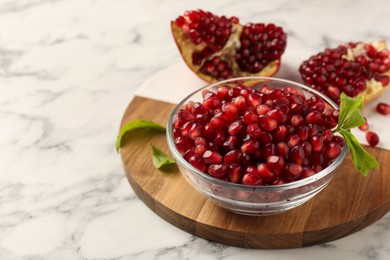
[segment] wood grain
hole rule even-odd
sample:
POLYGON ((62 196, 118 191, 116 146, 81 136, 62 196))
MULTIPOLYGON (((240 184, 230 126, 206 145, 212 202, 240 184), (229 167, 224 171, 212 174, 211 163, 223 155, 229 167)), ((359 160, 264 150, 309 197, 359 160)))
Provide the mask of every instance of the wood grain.
MULTIPOLYGON (((390 176, 389 171, 390 151, 376 148, 366 147, 366 149, 376 157, 381 164, 380 169, 373 171, 368 177, 364 177, 357 173, 353 166, 349 154, 337 170, 337 174, 328 186, 315 197, 301 206, 279 215, 256 217, 235 214, 217 206, 203 197, 186 182, 176 167, 169 172, 162 172, 153 168, 150 144, 154 144, 169 155, 165 134, 142 130, 125 137, 125 146, 119 150, 128 180, 135 192, 146 205, 157 214, 170 223, 187 232, 206 239, 228 245, 251 248, 297 248, 331 241, 353 233, 371 224, 380 218, 390 210, 390 176)), ((170 113, 175 105, 159 101, 136 96, 129 105, 122 119, 121 126, 134 119, 147 119, 165 125, 170 113)))

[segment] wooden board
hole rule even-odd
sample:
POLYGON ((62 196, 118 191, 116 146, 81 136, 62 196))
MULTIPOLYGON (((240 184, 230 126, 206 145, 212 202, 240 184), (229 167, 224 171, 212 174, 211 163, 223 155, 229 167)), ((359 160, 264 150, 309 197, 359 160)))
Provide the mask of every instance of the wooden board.
MULTIPOLYGON (((228 245, 251 248, 297 248, 331 241, 355 232, 373 223, 390 210, 390 151, 376 148, 366 147, 368 151, 377 158, 381 165, 380 169, 372 172, 368 177, 364 177, 357 173, 353 166, 349 154, 338 169, 335 177, 328 186, 315 197, 301 206, 280 215, 255 217, 235 214, 217 206, 203 197, 190 186, 181 175, 176 167, 170 172, 161 172, 152 166, 151 143, 169 154, 165 134, 138 130, 125 139, 125 145, 120 151, 123 164, 128 179, 135 192, 148 207, 168 222, 196 236, 228 245)), ((122 119, 121 126, 127 122, 136 119, 147 119, 165 125, 174 105, 159 101, 136 96, 129 105, 122 119)))

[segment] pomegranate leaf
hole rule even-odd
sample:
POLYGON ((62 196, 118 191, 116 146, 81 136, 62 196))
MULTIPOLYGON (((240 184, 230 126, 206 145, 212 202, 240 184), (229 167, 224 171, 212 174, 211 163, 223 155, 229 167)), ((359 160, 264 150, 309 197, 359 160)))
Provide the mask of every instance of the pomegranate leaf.
POLYGON ((355 98, 352 98, 348 96, 343 92, 340 96, 340 102, 339 123, 339 127, 341 127, 345 124, 347 119, 352 115, 352 111, 356 110, 361 111, 362 111, 363 101, 363 96, 361 95, 355 98))
POLYGON ((123 137, 128 133, 132 131, 132 130, 144 128, 153 129, 159 132, 166 132, 166 129, 162 126, 154 122, 141 119, 138 119, 133 121, 126 123, 126 125, 122 127, 116 141, 116 147, 117 153, 122 145, 122 143, 123 137))
POLYGON ((362 175, 367 176, 371 170, 379 167, 379 165, 375 157, 370 154, 366 151, 363 148, 352 133, 349 131, 345 129, 340 128, 338 131, 344 138, 349 149, 351 154, 352 160, 353 163, 356 168, 362 175))
POLYGON ((153 163, 156 168, 159 169, 164 166, 167 165, 175 164, 175 160, 154 146, 152 145, 153 163))
POLYGON ((351 154, 352 160, 355 167, 362 175, 367 176, 372 169, 380 167, 375 157, 365 151, 361 145, 350 131, 351 128, 355 128, 366 122, 362 115, 363 97, 361 96, 354 98, 348 97, 346 94, 342 93, 340 97, 339 123, 336 128, 335 131, 340 133, 343 136, 351 154))

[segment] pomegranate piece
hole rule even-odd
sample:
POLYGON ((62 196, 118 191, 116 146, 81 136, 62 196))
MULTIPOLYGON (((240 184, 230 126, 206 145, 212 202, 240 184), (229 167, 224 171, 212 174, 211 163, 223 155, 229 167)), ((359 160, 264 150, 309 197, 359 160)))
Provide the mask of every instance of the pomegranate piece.
POLYGON ((364 102, 367 103, 379 96, 389 85, 390 71, 390 61, 389 52, 384 41, 365 43, 361 42, 345 44, 333 49, 328 49, 313 56, 301 64, 299 71, 305 84, 325 94, 337 103, 340 103, 340 94, 343 92, 349 96, 354 97, 361 93, 364 97, 364 102))
POLYGON ((379 137, 375 132, 369 131, 366 134, 366 139, 369 145, 373 147, 375 147, 379 142, 379 137))
MULTIPOLYGON (((176 146, 183 158, 196 168, 213 177, 232 182, 249 185, 279 185, 312 176, 327 167, 340 155, 345 143, 343 138, 333 134, 332 129, 337 123, 338 113, 330 107, 325 106, 324 102, 319 98, 314 96, 307 99, 297 91, 292 88, 280 89, 272 89, 265 85, 259 90, 240 85, 233 88, 227 85, 217 89, 215 93, 207 90, 202 92, 203 96, 203 102, 188 102, 175 116, 172 124, 176 146), (200 121, 198 115, 204 115, 200 121)), ((376 145, 379 139, 372 133, 369 139, 371 145, 376 145)))
POLYGON ((376 107, 377 112, 381 113, 379 114, 388 115, 390 112, 390 105, 386 103, 380 102, 382 103, 378 103, 376 107))
POLYGON ((260 76, 272 76, 278 71, 281 57, 285 50, 287 37, 282 28, 272 24, 265 24, 261 23, 255 24, 240 25, 238 18, 234 17, 219 16, 212 13, 201 10, 188 11, 171 22, 171 28, 174 39, 183 58, 186 63, 192 71, 205 81, 210 82, 234 77, 255 75, 260 76))

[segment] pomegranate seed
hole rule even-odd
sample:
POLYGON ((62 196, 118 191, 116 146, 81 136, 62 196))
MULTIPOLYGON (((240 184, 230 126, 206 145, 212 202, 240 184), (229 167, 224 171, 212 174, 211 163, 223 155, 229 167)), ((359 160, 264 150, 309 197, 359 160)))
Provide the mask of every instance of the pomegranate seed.
POLYGON ((250 95, 249 93, 248 100, 248 104, 252 106, 253 108, 257 108, 257 106, 261 104, 262 100, 260 95, 256 93, 251 93, 250 95))
POLYGON ((291 163, 292 162, 296 164, 303 165, 303 164, 305 157, 305 153, 303 148, 299 146, 295 146, 297 147, 292 148, 290 152, 291 163))
POLYGON ((298 131, 298 135, 301 139, 303 141, 307 141, 309 137, 309 133, 310 129, 305 125, 303 125, 299 127, 298 131))
POLYGON ((226 175, 228 170, 228 166, 225 164, 211 164, 208 169, 208 173, 212 176, 218 178, 222 178, 226 175))
POLYGON ((284 125, 279 125, 273 132, 273 139, 275 142, 279 142, 284 141, 287 135, 288 130, 286 126, 284 125))
POLYGON ((241 181, 242 177, 242 169, 240 165, 236 163, 233 163, 229 165, 228 172, 228 176, 230 181, 234 183, 239 183, 241 181))
POLYGON ((315 173, 316 172, 312 169, 307 167, 303 167, 302 171, 302 175, 300 176, 303 180, 303 178, 307 178, 313 176, 315 173))
POLYGON ((175 138, 175 143, 178 150, 181 154, 184 154, 190 148, 191 144, 187 137, 182 136, 178 136, 180 137, 175 138))
POLYGON ((206 146, 202 145, 203 144, 199 144, 197 145, 196 145, 194 150, 195 154, 202 156, 207 149, 206 146))
POLYGON ((276 154, 280 156, 284 159, 288 159, 289 155, 289 151, 290 149, 286 143, 284 142, 279 142, 276 146, 276 154))
POLYGON ((197 137, 194 141, 194 145, 202 145, 206 147, 207 147, 208 143, 206 139, 203 137, 197 137))
POLYGON ((237 136, 228 136, 224 143, 223 142, 223 147, 226 152, 227 152, 240 147, 240 142, 237 136))
POLYGON ((258 121, 258 117, 255 112, 250 111, 246 111, 244 115, 243 120, 246 124, 250 124, 257 123, 258 121))
POLYGON ((305 119, 307 123, 312 124, 321 124, 323 122, 323 118, 321 113, 317 111, 313 111, 308 114, 307 114, 305 119))
POLYGON ((270 131, 274 130, 277 126, 277 122, 273 119, 270 117, 266 115, 260 115, 258 120, 259 124, 259 126, 265 130, 270 132, 270 131))
POLYGON ((300 177, 302 173, 302 166, 297 164, 292 163, 288 163, 286 164, 285 173, 286 175, 289 180, 294 180, 300 177))
POLYGON ((363 119, 365 119, 365 123, 363 123, 363 124, 359 126, 359 129, 362 131, 367 131, 369 129, 368 122, 366 118, 363 119))
POLYGON ((189 157, 188 162, 193 166, 202 172, 204 172, 206 170, 206 166, 201 156, 195 154, 189 157))
POLYGON ((264 115, 268 113, 271 109, 271 107, 265 104, 260 104, 258 107, 257 105, 256 112, 258 115, 264 115))
MULTIPOLYGON (((285 167, 285 161, 282 156, 278 156, 272 155, 267 158, 267 165, 269 169, 270 169, 278 175, 281 174, 285 167)), ((258 169, 259 171, 259 168, 258 169)))
POLYGON ((366 139, 370 146, 375 147, 379 142, 379 137, 375 132, 369 131, 366 134, 366 139))
POLYGON ((304 122, 304 120, 302 116, 300 115, 295 115, 291 117, 290 122, 291 125, 296 127, 301 126, 304 122))
POLYGON ((315 152, 322 152, 324 147, 324 139, 323 137, 319 135, 315 135, 310 138, 310 142, 312 145, 314 153, 315 152))
POLYGON ((326 130, 322 133, 322 137, 323 136, 325 142, 327 143, 331 142, 333 138, 333 134, 332 130, 328 129, 326 130))
POLYGON ((228 133, 231 135, 238 135, 244 132, 245 131, 245 127, 243 122, 241 121, 234 121, 228 128, 228 133))
POLYGON ((206 164, 218 164, 222 162, 222 155, 215 151, 211 150, 207 150, 203 155, 203 158, 206 164))
POLYGON ((256 139, 260 138, 262 134, 262 132, 257 124, 249 124, 247 127, 246 131, 249 135, 251 138, 256 139))
POLYGON ((244 175, 242 179, 242 182, 247 185, 261 185, 262 183, 262 182, 261 178, 258 177, 252 174, 248 173, 244 174, 244 175))
POLYGON ((382 102, 380 103, 378 103, 376 107, 376 110, 380 113, 384 115, 388 115, 390 112, 390 105, 382 102))
POLYGON ((301 143, 302 140, 301 139, 299 136, 294 134, 295 135, 291 135, 287 138, 287 142, 286 142, 289 148, 293 148, 301 143))
POLYGON ((222 100, 226 100, 229 96, 229 88, 225 86, 222 86, 217 89, 217 95, 218 99, 222 100))
POLYGON ((338 143, 334 142, 330 142, 330 143, 326 145, 325 152, 326 157, 330 159, 333 159, 339 156, 341 152, 341 147, 338 143))
POLYGON ((302 147, 304 151, 305 155, 305 156, 309 156, 312 152, 312 146, 310 142, 304 142, 303 144, 302 142, 302 147))
POLYGON ((242 159, 243 156, 241 151, 237 149, 235 149, 225 154, 223 158, 224 162, 228 164, 236 163, 240 163, 242 159))
POLYGON ((224 117, 226 121, 231 122, 237 119, 239 115, 238 109, 237 108, 234 104, 230 103, 229 103, 222 105, 222 110, 225 112, 224 117))
POLYGON ((202 126, 200 124, 196 123, 192 124, 192 125, 190 129, 189 134, 188 136, 193 140, 197 139, 196 138, 201 136, 202 134, 202 126))
POLYGON ((259 142, 256 140, 251 139, 249 140, 244 142, 241 146, 241 152, 247 154, 254 154, 258 151, 259 147, 259 142))
POLYGON ((262 182, 267 182, 271 180, 274 176, 274 174, 270 167, 267 166, 267 164, 262 163, 258 165, 257 170, 256 172, 258 177, 259 177, 264 181, 262 182))

